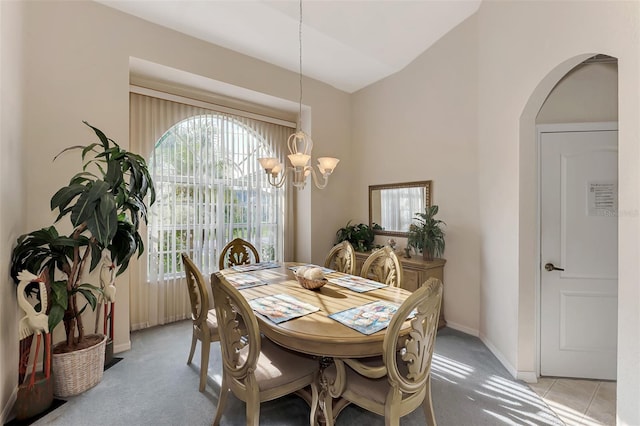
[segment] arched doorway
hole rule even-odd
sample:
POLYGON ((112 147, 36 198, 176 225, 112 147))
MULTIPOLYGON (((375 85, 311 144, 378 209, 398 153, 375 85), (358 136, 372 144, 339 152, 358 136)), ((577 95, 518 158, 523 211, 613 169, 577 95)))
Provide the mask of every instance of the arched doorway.
MULTIPOLYGON (((520 204, 521 220, 519 230, 519 302, 518 377, 526 381, 535 382, 540 372, 540 291, 541 265, 539 232, 540 191, 538 177, 539 164, 538 145, 536 138, 536 119, 549 96, 562 80, 585 61, 595 56, 594 54, 585 54, 573 57, 558 65, 540 82, 531 95, 520 118, 520 204)), ((599 121, 574 117, 567 120, 560 120, 557 122, 599 121)))

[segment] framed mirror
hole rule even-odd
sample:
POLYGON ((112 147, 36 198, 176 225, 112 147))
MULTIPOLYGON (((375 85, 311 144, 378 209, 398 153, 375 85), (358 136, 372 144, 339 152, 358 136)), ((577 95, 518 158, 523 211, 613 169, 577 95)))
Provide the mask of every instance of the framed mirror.
POLYGON ((431 206, 432 180, 369 186, 369 226, 376 224, 381 226, 383 230, 374 230, 375 234, 405 237, 407 236, 409 227, 418 212, 424 212, 426 207, 431 206))

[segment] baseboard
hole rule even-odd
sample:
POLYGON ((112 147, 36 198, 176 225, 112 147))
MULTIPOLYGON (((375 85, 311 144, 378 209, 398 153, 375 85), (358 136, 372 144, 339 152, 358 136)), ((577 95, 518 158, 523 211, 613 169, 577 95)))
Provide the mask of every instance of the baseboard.
POLYGON ((0 424, 4 425, 6 423, 10 420, 8 416, 13 415, 13 409, 17 398, 18 390, 17 385, 14 389, 2 411, 0 418, 2 421, 0 424))
POLYGON ((511 363, 508 362, 507 359, 485 335, 481 334, 479 337, 480 339, 507 370, 511 376, 517 379, 518 372, 511 363))
POLYGON ((451 322, 447 320, 447 324, 446 326, 452 329, 477 337, 479 336, 479 332, 477 329, 473 329, 456 323, 451 322))
POLYGON ((537 375, 535 371, 518 371, 517 374, 516 378, 523 381, 527 383, 537 383, 538 379, 537 375))
POLYGON ((114 345, 114 354, 127 351, 131 349, 131 342, 130 340, 125 343, 114 345))

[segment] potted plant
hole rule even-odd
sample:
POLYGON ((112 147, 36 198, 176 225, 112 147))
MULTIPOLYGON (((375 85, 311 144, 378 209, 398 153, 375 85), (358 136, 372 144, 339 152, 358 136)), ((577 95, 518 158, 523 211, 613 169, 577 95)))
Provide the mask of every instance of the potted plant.
MULTIPOLYGON (((49 331, 63 321, 67 338, 53 347, 54 393, 58 396, 68 396, 80 393, 96 384, 102 378, 103 364, 89 355, 91 366, 82 365, 81 357, 69 362, 62 360, 57 364, 58 356, 78 354, 100 345, 104 361, 104 335, 86 335, 82 315, 88 306, 95 310, 100 289, 86 281, 85 274, 94 270, 101 262, 103 252, 107 253, 117 266, 117 275, 122 274, 128 267, 131 258, 137 251, 138 257, 143 253, 144 245, 138 232, 140 219, 147 220, 147 206, 144 199, 149 193, 149 206, 155 201, 155 190, 145 161, 142 157, 124 150, 100 130, 86 123, 100 140, 85 146, 73 146, 62 151, 59 155, 70 150, 81 150, 82 170, 71 178, 70 182, 55 193, 50 202, 51 210, 58 210, 57 222, 66 216, 73 226, 70 236, 62 235, 54 225, 20 236, 12 252, 11 273, 17 284, 19 274, 25 270, 37 275, 48 270, 46 284, 49 331), (92 366, 99 370, 94 374, 86 373, 92 366), (80 378, 68 379, 77 374, 80 378), (67 371, 60 371, 67 366, 67 371)), ((38 287, 32 287, 30 291, 37 293, 38 287)))
POLYGON ((445 223, 441 220, 434 218, 438 211, 438 205, 433 205, 426 208, 424 213, 417 213, 413 223, 410 225, 409 230, 407 243, 418 251, 422 251, 424 260, 432 260, 439 257, 444 253, 445 247, 445 233, 442 227, 445 223))
POLYGON ((363 252, 371 250, 373 246, 374 236, 374 230, 378 230, 382 229, 379 225, 374 223, 371 227, 362 223, 356 225, 352 225, 350 220, 346 225, 346 226, 339 229, 336 234, 338 242, 339 243, 346 240, 354 247, 354 250, 363 252))

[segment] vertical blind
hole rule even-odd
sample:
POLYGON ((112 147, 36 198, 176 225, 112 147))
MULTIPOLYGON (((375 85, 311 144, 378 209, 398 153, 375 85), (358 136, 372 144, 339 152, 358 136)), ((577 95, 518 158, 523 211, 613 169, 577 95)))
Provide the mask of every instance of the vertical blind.
POLYGON ((130 138, 132 147, 147 159, 157 194, 157 201, 149 210, 149 224, 143 229, 146 251, 132 272, 134 276, 131 282, 131 330, 138 329, 188 318, 191 312, 180 254, 185 251, 199 268, 207 281, 211 273, 217 270, 219 253, 226 243, 236 237, 244 238, 256 246, 262 259, 283 260, 287 201, 286 190, 274 188, 268 184, 266 175, 256 160, 260 157, 283 157, 287 138, 293 129, 283 125, 131 92, 130 103, 130 138))

